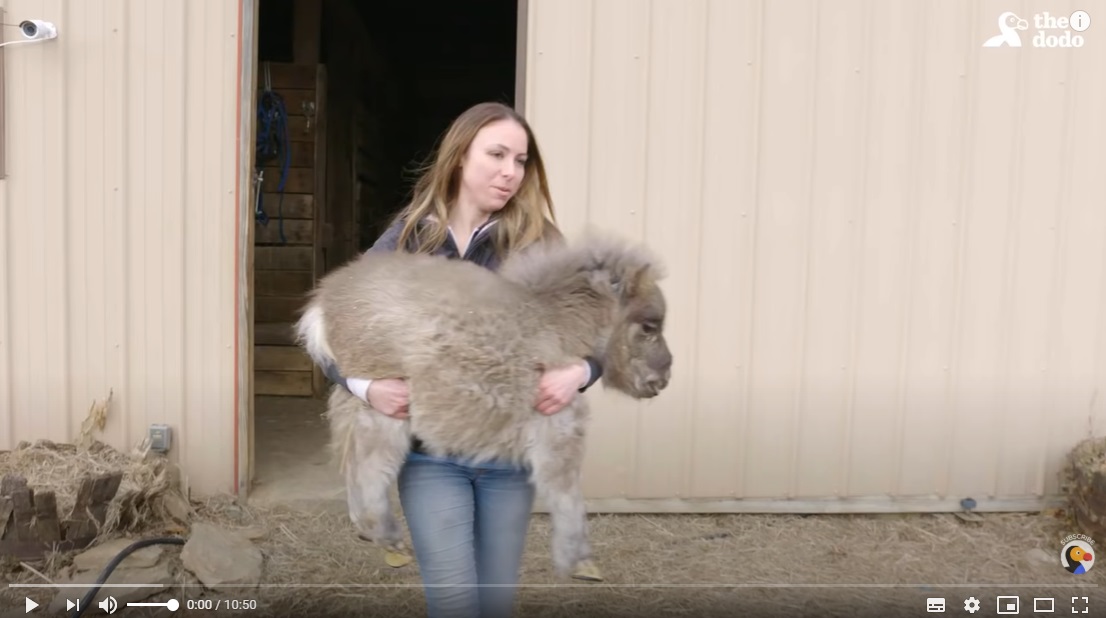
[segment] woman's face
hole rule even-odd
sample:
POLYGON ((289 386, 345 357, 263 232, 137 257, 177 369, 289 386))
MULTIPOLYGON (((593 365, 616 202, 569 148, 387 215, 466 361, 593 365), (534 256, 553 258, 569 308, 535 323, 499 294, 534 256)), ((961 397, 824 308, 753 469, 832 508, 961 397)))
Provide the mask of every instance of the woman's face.
POLYGON ((509 119, 489 123, 477 132, 465 155, 462 165, 460 196, 462 200, 471 203, 483 212, 497 212, 517 193, 523 179, 528 146, 527 134, 521 125, 509 119))

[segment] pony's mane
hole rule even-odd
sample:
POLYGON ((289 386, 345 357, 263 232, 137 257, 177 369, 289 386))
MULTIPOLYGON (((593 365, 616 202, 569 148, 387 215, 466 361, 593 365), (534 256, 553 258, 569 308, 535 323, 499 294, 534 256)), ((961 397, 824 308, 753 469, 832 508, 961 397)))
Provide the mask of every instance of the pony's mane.
POLYGON ((530 288, 547 289, 575 276, 588 275, 602 271, 609 272, 613 284, 647 267, 655 280, 662 279, 666 274, 658 258, 642 244, 629 242, 611 235, 589 230, 583 234, 579 240, 571 243, 538 243, 508 258, 499 269, 500 274, 509 279, 530 288))

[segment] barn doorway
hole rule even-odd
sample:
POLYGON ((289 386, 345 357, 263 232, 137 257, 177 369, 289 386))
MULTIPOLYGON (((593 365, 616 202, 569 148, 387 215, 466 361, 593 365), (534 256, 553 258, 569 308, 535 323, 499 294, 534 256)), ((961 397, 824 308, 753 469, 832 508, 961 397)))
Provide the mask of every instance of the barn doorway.
POLYGON ((515 104, 519 0, 488 0, 478 3, 432 0, 415 3, 404 0, 259 0, 257 87, 258 158, 261 171, 254 254, 254 404, 250 450, 250 501, 319 506, 344 510, 344 488, 326 450, 327 429, 321 416, 330 384, 293 342, 291 328, 307 293, 319 278, 369 247, 410 194, 412 168, 422 162, 450 121, 468 106, 487 99, 515 104))

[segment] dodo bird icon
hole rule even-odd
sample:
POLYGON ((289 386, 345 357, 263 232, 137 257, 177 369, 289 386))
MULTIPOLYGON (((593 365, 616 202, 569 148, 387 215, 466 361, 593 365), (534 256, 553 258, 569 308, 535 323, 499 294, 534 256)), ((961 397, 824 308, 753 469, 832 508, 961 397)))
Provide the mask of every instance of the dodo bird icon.
POLYGON ((1090 570, 1094 563, 1094 557, 1088 548, 1079 542, 1069 544, 1064 549, 1062 555, 1063 558, 1062 563, 1065 569, 1074 574, 1083 574, 1090 570))
POLYGON ((1002 13, 998 19, 998 26, 1001 34, 993 36, 984 43, 982 47, 999 47, 1005 44, 1011 47, 1021 47, 1021 38, 1017 30, 1028 30, 1028 21, 1019 17, 1013 12, 1008 11, 1002 13))

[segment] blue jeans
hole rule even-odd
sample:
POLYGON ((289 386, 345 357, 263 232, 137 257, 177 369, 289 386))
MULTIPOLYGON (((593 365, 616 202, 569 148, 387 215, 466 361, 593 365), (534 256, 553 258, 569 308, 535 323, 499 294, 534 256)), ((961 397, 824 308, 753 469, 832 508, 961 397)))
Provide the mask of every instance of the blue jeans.
POLYGON ((399 494, 422 579, 430 618, 481 617, 505 617, 511 615, 534 497, 528 470, 497 463, 472 466, 462 460, 435 457, 412 451, 398 476, 399 494))

